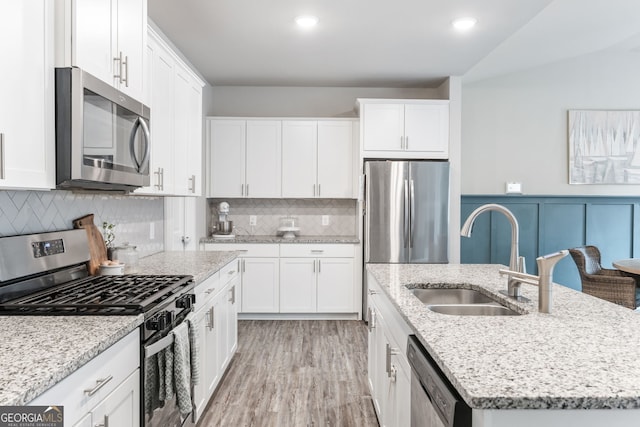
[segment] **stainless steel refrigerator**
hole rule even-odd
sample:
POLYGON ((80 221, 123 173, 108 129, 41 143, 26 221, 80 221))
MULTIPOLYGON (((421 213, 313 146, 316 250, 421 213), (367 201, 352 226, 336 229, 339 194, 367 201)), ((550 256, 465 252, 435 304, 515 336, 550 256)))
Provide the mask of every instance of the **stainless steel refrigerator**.
MULTIPOLYGON (((449 163, 445 161, 381 161, 365 161, 365 208, 364 257, 365 263, 448 263, 449 191, 449 163)), ((367 309, 366 305, 367 287, 365 274, 363 299, 364 303, 363 312, 366 318, 367 309)))

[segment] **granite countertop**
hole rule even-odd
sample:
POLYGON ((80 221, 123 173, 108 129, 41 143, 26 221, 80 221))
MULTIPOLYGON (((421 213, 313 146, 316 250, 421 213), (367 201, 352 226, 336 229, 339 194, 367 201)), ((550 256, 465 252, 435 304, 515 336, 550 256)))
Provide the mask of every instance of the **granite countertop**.
POLYGON ((233 239, 225 240, 217 239, 210 237, 204 237, 200 239, 200 244, 207 243, 258 243, 277 244, 281 243, 296 244, 313 244, 317 243, 324 244, 357 244, 361 241, 355 236, 308 236, 302 235, 292 239, 286 239, 281 237, 270 235, 255 235, 251 236, 247 235, 238 235, 233 239))
MULTIPOLYGON (((140 325, 143 320, 142 314, 132 316, 0 316, 0 406, 13 405, 22 405, 32 400, 69 375, 140 325)), ((211 251, 209 252, 165 252, 142 258, 135 274, 156 274, 193 275, 196 283, 200 283, 237 257, 237 252, 229 251, 211 251)))
POLYGON ((212 275, 238 256, 238 252, 232 251, 197 251, 191 252, 171 251, 169 252, 163 252, 140 259, 137 270, 135 274, 178 275, 193 275, 196 284, 200 283, 212 275))
POLYGON ((427 309, 405 286, 422 287, 430 283, 440 287, 481 288, 502 301, 507 299, 497 292, 506 288, 506 278, 498 274, 499 265, 391 265, 369 264, 367 268, 414 331, 419 339, 463 398, 474 409, 593 409, 614 408, 621 409, 640 408, 640 314, 628 309, 559 285, 553 284, 552 309, 550 315, 537 311, 538 290, 533 285, 522 284, 522 294, 532 301, 525 303, 509 301, 509 306, 525 314, 518 316, 453 316, 434 313, 427 309))
POLYGON ((15 405, 24 405, 79 368, 132 331, 142 323, 143 315, 135 316, 0 316, 0 406, 15 405))

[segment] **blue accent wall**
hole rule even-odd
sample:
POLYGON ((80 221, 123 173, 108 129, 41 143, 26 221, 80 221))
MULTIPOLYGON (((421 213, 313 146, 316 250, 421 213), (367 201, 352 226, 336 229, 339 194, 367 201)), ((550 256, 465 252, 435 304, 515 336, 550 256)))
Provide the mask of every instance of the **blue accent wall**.
MULTIPOLYGON (((622 197, 519 196, 488 195, 484 196, 461 196, 461 225, 475 208, 486 203, 498 203, 512 211, 519 223, 520 255, 525 256, 527 272, 537 274, 536 257, 557 251, 587 244, 596 246, 601 250, 603 268, 612 268, 612 261, 627 258, 640 257, 640 198, 622 197)), ((511 229, 509 222, 501 213, 487 212, 477 218, 470 238, 461 237, 461 263, 490 263, 509 264, 511 229)), ((567 256, 557 264, 554 270, 554 282, 579 290, 581 286, 577 269, 571 257, 567 256)))

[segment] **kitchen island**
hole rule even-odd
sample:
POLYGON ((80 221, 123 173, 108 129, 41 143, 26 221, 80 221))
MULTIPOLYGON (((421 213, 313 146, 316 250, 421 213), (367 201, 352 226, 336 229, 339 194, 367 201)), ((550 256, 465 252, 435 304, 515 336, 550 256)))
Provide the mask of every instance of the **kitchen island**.
MULTIPOLYGON (((0 406, 26 404, 89 362, 140 326, 143 320, 143 315, 122 316, 0 316, 0 406)), ((226 252, 164 252, 141 259, 136 274, 178 275, 193 275, 197 285, 213 275, 238 256, 234 251, 226 252)))
POLYGON ((368 264, 368 279, 375 282, 468 405, 472 408, 474 427, 502 426, 631 425, 638 424, 640 419, 640 317, 638 313, 559 285, 553 284, 553 308, 551 314, 539 313, 537 308, 538 288, 523 283, 522 292, 531 302, 515 302, 497 292, 506 288, 506 278, 499 275, 500 265, 392 265, 368 264), (406 287, 461 287, 481 290, 518 312, 521 316, 453 316, 432 312, 406 287))

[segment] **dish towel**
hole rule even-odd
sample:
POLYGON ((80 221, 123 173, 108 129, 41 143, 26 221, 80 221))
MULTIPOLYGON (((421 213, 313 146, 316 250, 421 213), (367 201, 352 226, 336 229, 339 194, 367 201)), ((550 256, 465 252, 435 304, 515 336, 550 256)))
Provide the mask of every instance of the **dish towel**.
POLYGON ((197 334, 198 332, 195 318, 195 314, 193 312, 187 315, 185 319, 187 322, 189 330, 189 341, 191 352, 190 358, 191 364, 191 379, 192 385, 198 384, 200 379, 200 373, 199 371, 200 367, 198 362, 199 358, 199 344, 197 334))
POLYGON ((159 376, 158 355, 156 354, 146 359, 145 367, 144 396, 145 414, 151 417, 155 409, 161 407, 162 403, 158 398, 159 376))
POLYGON ((187 322, 183 322, 173 329, 174 338, 173 355, 173 363, 174 383, 178 407, 182 415, 187 415, 192 412, 191 387, 191 356, 189 334, 189 329, 187 322))

